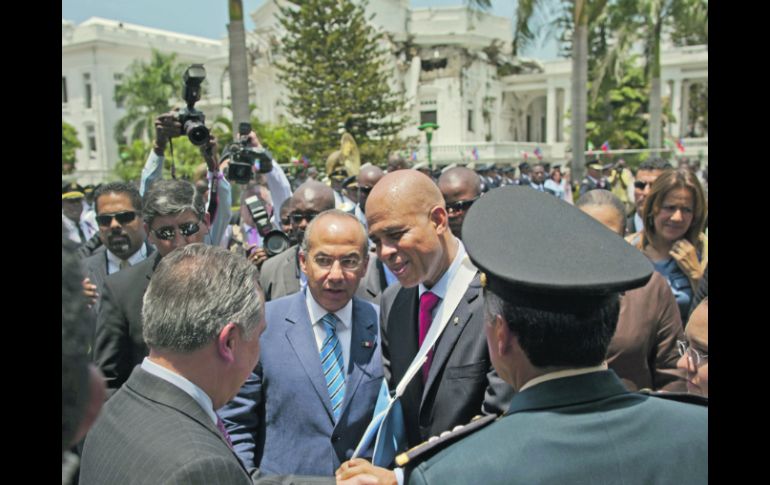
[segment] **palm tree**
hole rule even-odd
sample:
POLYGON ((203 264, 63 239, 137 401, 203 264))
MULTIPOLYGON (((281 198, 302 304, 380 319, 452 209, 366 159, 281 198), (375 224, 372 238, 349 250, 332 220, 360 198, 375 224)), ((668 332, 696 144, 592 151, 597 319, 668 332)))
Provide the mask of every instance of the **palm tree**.
MULTIPOLYGON (((589 26, 599 17, 607 5, 608 0, 563 0, 561 4, 563 8, 568 9, 571 16, 573 26, 571 55, 572 61, 571 85, 572 139, 572 172, 575 179, 581 179, 584 171, 586 136, 587 105, 588 41, 589 26)), ((529 28, 535 12, 553 3, 541 0, 519 0, 517 5, 514 35, 512 46, 514 57, 518 51, 534 40, 536 34, 529 28)), ((490 5, 489 0, 465 0, 470 5, 486 11, 490 5)))
POLYGON ((230 21, 228 25, 229 43, 229 67, 233 121, 232 126, 236 126, 241 123, 250 121, 250 115, 248 94, 248 67, 246 50, 242 0, 228 0, 230 21))
POLYGON ((129 142, 137 139, 152 140, 154 133, 154 119, 160 114, 167 112, 171 109, 171 101, 179 97, 182 90, 184 66, 176 62, 176 54, 165 54, 153 49, 152 56, 149 64, 142 61, 136 61, 129 66, 128 71, 123 83, 116 89, 115 100, 123 103, 127 113, 117 122, 115 130, 115 136, 118 143, 122 143, 127 131, 129 132, 127 138, 129 142))

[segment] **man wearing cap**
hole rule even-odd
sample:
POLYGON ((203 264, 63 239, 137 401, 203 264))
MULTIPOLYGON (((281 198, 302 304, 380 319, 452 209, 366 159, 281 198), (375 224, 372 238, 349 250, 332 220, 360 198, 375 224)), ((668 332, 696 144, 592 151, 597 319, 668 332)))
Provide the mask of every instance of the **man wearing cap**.
POLYGON ((62 222, 66 229, 68 238, 79 245, 86 243, 96 232, 96 222, 84 216, 84 199, 85 195, 83 187, 74 182, 66 184, 62 188, 62 222))
POLYGON ((398 283, 389 287, 383 292, 381 302, 381 326, 383 361, 390 390, 395 389, 406 373, 421 346, 432 337, 439 337, 421 368, 410 382, 401 398, 408 445, 413 446, 434 435, 468 421, 477 414, 503 412, 514 391, 494 373, 483 335, 479 275, 466 256, 463 243, 451 233, 445 204, 440 190, 430 178, 414 170, 403 170, 384 176, 370 193, 366 208, 370 239, 375 243, 378 256, 398 278, 398 283))
MULTIPOLYGON (((504 416, 483 418, 398 457, 396 462, 407 467, 408 484, 453 483, 558 484, 562 483, 641 484, 657 483, 700 484, 708 482, 708 412, 703 400, 682 395, 631 394, 603 361, 618 318, 618 293, 644 285, 652 275, 653 267, 641 254, 593 218, 558 199, 530 190, 515 188, 492 192, 475 203, 465 220, 467 252, 484 275, 484 330, 495 369, 517 392, 504 416), (553 234, 556 227, 571 234, 571 244, 564 244, 553 234), (499 241, 504 241, 517 251, 500 252, 499 241), (618 264, 605 265, 608 259, 618 264)), ((357 471, 372 471, 366 461, 358 460, 344 464, 342 478, 357 471)))
POLYGON ((523 162, 518 165, 519 169, 520 175, 517 181, 517 185, 530 186, 531 180, 529 174, 530 170, 530 166, 527 162, 523 162))
POLYGON ((609 184, 606 178, 602 174, 605 167, 597 160, 591 160, 586 163, 587 173, 581 182, 579 189, 580 196, 584 194, 588 191, 596 189, 605 189, 609 190, 609 184))

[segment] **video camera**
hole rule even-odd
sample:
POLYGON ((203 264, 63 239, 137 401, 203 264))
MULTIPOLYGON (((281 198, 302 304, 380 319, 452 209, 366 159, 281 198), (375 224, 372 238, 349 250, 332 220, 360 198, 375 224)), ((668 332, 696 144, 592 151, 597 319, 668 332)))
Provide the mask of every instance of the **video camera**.
POLYGON ((270 222, 264 202, 255 196, 250 196, 244 200, 260 235, 263 235, 263 246, 268 257, 271 257, 282 252, 290 246, 289 237, 281 231, 276 229, 272 229, 272 225, 270 222))
POLYGON ((195 103, 200 100, 201 89, 201 85, 206 76, 206 71, 202 64, 193 64, 186 69, 183 76, 184 83, 183 96, 187 106, 176 113, 175 120, 180 122, 182 126, 180 134, 186 135, 193 145, 200 146, 208 143, 210 136, 209 130, 205 126, 205 117, 204 113, 194 108, 195 103))
POLYGON ((269 173, 272 169, 272 157, 269 152, 262 148, 257 148, 249 146, 249 140, 248 135, 252 132, 251 124, 245 122, 239 124, 239 142, 230 145, 225 153, 228 154, 231 159, 228 170, 228 179, 236 183, 247 184, 252 178, 252 166, 257 162, 257 169, 259 173, 269 173))

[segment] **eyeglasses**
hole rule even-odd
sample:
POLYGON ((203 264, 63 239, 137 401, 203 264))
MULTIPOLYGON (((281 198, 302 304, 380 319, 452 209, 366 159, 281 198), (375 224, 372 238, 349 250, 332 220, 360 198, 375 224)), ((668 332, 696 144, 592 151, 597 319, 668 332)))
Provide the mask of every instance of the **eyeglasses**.
MULTIPOLYGON (((175 239, 176 235, 176 228, 172 226, 166 226, 152 231, 156 237, 162 240, 166 240, 166 241, 175 239)), ((188 237, 198 233, 200 229, 200 225, 195 222, 187 222, 179 225, 178 227, 180 234, 184 237, 188 237)))
POLYGON ((691 367, 698 368, 702 365, 706 364, 708 360, 708 354, 698 352, 695 348, 690 345, 688 341, 682 340, 677 340, 677 346, 680 357, 686 354, 688 359, 688 363, 691 367))
POLYGON ((448 213, 451 214, 467 211, 471 206, 479 197, 470 200, 462 201, 458 201, 451 203, 447 203, 446 206, 448 213))
POLYGON ((339 259, 323 255, 316 255, 313 259, 314 263, 321 268, 327 270, 331 270, 335 261, 339 261, 340 265, 343 270, 354 271, 360 268, 362 260, 357 256, 346 256, 339 259))
POLYGON ((291 219, 296 223, 300 223, 304 219, 309 223, 314 218, 318 215, 318 212, 314 212, 302 213, 296 212, 291 214, 291 219))
POLYGON ((639 181, 635 181, 634 184, 635 188, 642 190, 643 190, 648 186, 652 185, 652 182, 639 181))
POLYGON ((101 214, 95 217, 97 223, 101 226, 110 226, 114 217, 118 223, 122 225, 132 222, 136 217, 137 213, 134 211, 126 211, 112 214, 101 214))

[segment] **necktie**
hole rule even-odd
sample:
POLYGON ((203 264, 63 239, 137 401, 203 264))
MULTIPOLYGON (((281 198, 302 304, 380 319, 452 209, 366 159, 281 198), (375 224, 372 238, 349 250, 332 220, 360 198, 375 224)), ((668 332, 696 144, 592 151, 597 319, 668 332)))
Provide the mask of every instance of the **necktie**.
POLYGON ((326 333, 326 338, 322 346, 320 353, 321 363, 331 402, 335 422, 339 419, 340 414, 345 392, 345 387, 342 356, 339 340, 336 335, 336 324, 338 320, 334 314, 328 313, 321 320, 325 327, 326 333))
POLYGON ((128 260, 122 260, 121 258, 119 265, 119 269, 122 270, 130 266, 128 260))
MULTIPOLYGON (((422 345, 430 327, 433 318, 431 313, 441 298, 429 291, 425 291, 420 297, 419 316, 419 324, 418 345, 422 345)), ((433 355, 433 348, 428 352, 426 361, 423 365, 422 374, 424 384, 427 380, 429 371, 433 355)))
POLYGON ((225 427, 223 422, 219 416, 217 416, 217 421, 216 425, 219 430, 222 434, 231 450, 232 448, 233 450, 233 445, 231 441, 231 439, 225 427))

